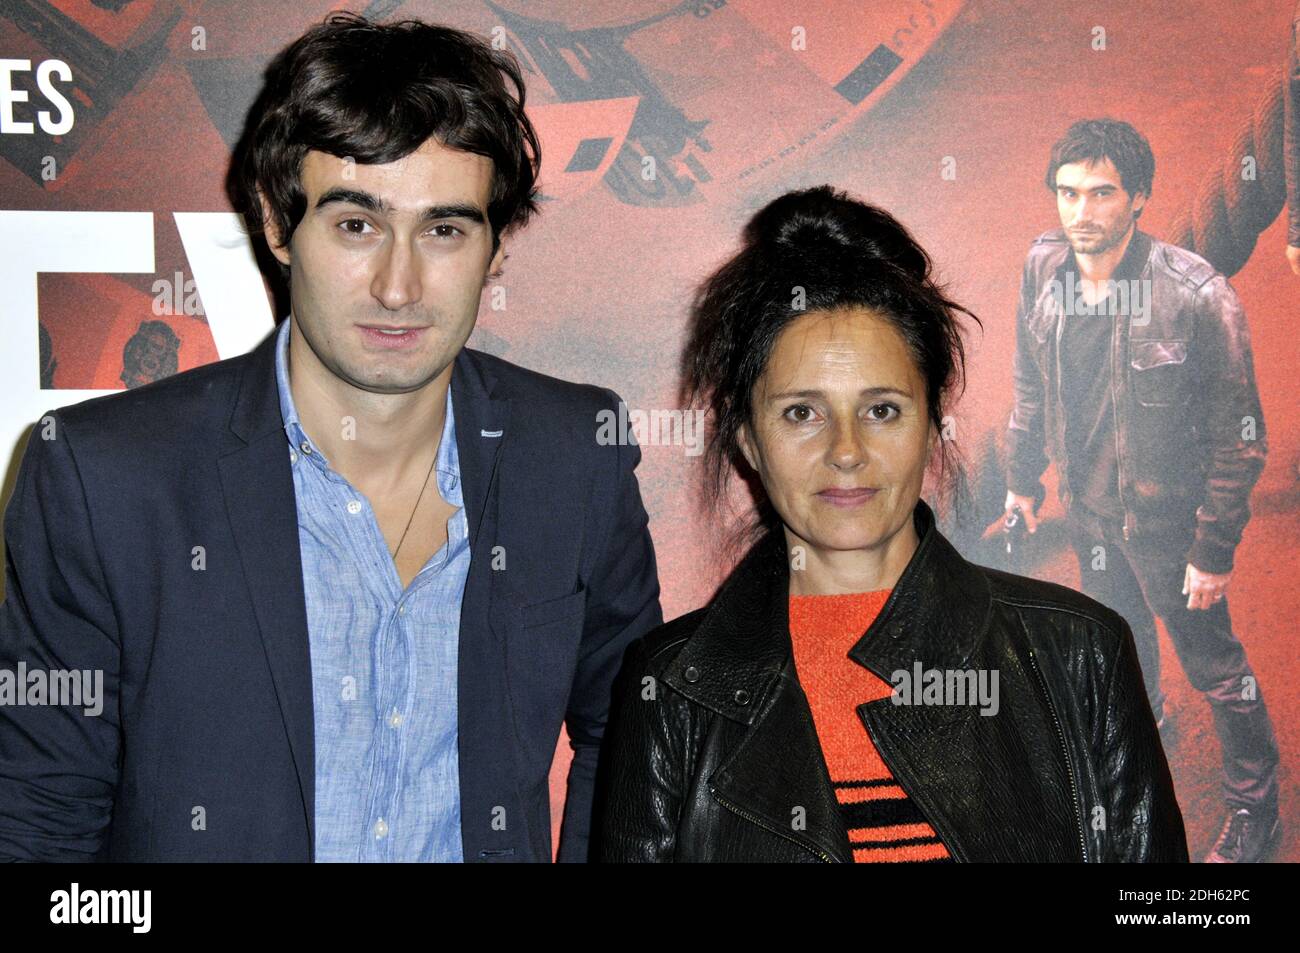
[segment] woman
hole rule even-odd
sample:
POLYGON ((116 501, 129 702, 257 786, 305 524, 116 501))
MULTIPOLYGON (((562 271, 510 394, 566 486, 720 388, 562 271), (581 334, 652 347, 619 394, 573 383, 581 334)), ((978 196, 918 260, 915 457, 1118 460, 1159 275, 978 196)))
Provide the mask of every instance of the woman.
POLYGON ((964 355, 954 305, 932 279, 929 257, 891 215, 822 186, 781 196, 748 223, 743 249, 706 282, 696 300, 685 361, 688 393, 712 413, 709 453, 713 503, 722 498, 730 467, 758 478, 760 537, 708 605, 655 629, 630 652, 614 698, 601 773, 600 858, 615 861, 1187 861, 1183 823, 1126 624, 1117 613, 1071 589, 973 565, 942 536, 921 493, 927 467, 937 455, 946 474, 950 449, 941 436, 964 355))

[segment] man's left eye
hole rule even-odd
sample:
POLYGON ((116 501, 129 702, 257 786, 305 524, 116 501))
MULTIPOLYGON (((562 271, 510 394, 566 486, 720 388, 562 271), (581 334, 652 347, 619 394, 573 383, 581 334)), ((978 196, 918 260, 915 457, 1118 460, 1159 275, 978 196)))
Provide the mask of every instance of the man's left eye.
POLYGON ((433 231, 440 237, 445 238, 451 238, 463 234, 461 230, 450 224, 443 223, 433 227, 433 231), (446 229, 446 232, 440 231, 446 229))

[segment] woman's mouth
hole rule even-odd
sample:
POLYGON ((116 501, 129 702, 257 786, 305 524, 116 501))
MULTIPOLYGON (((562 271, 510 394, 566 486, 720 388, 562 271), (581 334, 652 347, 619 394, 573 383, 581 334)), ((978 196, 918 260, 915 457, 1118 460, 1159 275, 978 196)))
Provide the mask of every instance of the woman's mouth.
POLYGON ((816 494, 820 498, 831 505, 848 508, 861 505, 874 497, 878 491, 878 488, 852 488, 848 489, 836 488, 828 488, 816 494))

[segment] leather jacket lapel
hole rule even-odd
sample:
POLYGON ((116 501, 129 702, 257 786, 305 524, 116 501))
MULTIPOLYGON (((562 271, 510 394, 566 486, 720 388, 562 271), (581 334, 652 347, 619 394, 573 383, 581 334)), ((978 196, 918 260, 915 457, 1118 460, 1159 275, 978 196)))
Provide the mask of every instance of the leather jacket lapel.
POLYGON ((788 580, 783 533, 777 532, 762 539, 728 578, 693 638, 689 640, 663 679, 671 687, 721 715, 749 726, 749 730, 708 780, 710 791, 725 807, 813 852, 823 860, 851 861, 852 857, 807 702, 794 674, 788 624, 788 580))
POLYGON ((726 807, 811 850, 825 861, 852 862, 852 852, 806 698, 789 669, 777 677, 765 706, 730 756, 723 761, 708 781, 712 795, 726 807))
MULTIPOLYGON (((956 860, 1041 860, 1043 846, 1015 837, 1010 819, 1041 817, 1046 798, 1061 798, 1056 806, 1064 816, 1074 809, 1060 793, 1071 786, 1066 756, 1034 702, 1039 686, 1014 651, 992 657, 985 648, 994 606, 986 571, 967 561, 936 528, 932 510, 921 500, 915 513, 920 544, 874 623, 848 654, 891 684, 897 671, 975 671, 975 675, 999 675, 996 698, 1021 698, 1021 705, 1000 705, 996 713, 984 716, 977 703, 895 704, 892 697, 860 705, 857 712, 898 784, 917 805, 956 860), (990 772, 988 753, 996 753, 1002 769, 990 772), (1025 718, 1034 718, 1045 731, 1025 730, 1025 718), (1013 783, 1012 778, 1034 778, 1043 784, 1013 783)), ((1054 828, 1056 855, 1067 859, 1078 854, 1069 830, 1054 828)))

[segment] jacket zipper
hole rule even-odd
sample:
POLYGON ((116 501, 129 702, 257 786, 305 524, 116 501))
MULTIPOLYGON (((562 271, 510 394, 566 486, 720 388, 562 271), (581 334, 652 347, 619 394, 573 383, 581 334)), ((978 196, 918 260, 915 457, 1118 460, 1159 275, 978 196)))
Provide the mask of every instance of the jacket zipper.
MULTIPOLYGON (((1059 434, 1061 438, 1060 449, 1065 452, 1067 442, 1065 438, 1065 417, 1061 394, 1061 376, 1060 345, 1065 317, 1065 310, 1063 306, 1056 318, 1054 355, 1055 361, 1055 419, 1053 423, 1053 435, 1059 434)), ((1074 487, 1069 487, 1072 497, 1074 487)), ((1067 476, 1066 482, 1068 487, 1070 482, 1067 476)), ((1058 462, 1058 478, 1060 468, 1058 462)), ((1053 453, 1057 448, 1053 447, 1053 453)), ((1070 461, 1066 461, 1068 467, 1070 461)))
MULTIPOLYGON (((1125 364, 1121 359, 1116 369, 1113 362, 1110 384, 1116 453, 1117 479, 1117 489, 1123 517, 1122 535, 1125 541, 1129 541, 1132 522, 1130 513, 1125 503, 1123 490, 1124 480, 1120 439, 1120 410, 1116 387, 1116 376, 1124 372, 1125 364)), ((1117 322, 1115 330, 1115 341, 1112 354, 1112 361, 1115 362, 1117 355, 1122 355, 1123 350, 1119 340, 1122 336, 1117 322)))
POLYGON ((1081 851, 1084 862, 1089 861, 1081 805, 1073 765, 1073 761, 1053 702, 1044 677, 1038 665, 1032 646, 1029 650, 1029 658, 1047 702, 1062 750, 1064 752, 1070 784, 1072 801, 1074 805, 1081 851))
POLYGON ((797 845, 815 855, 823 862, 834 863, 834 858, 812 846, 793 837, 734 804, 721 796, 711 784, 710 793, 721 804, 741 817, 772 833, 797 845))

